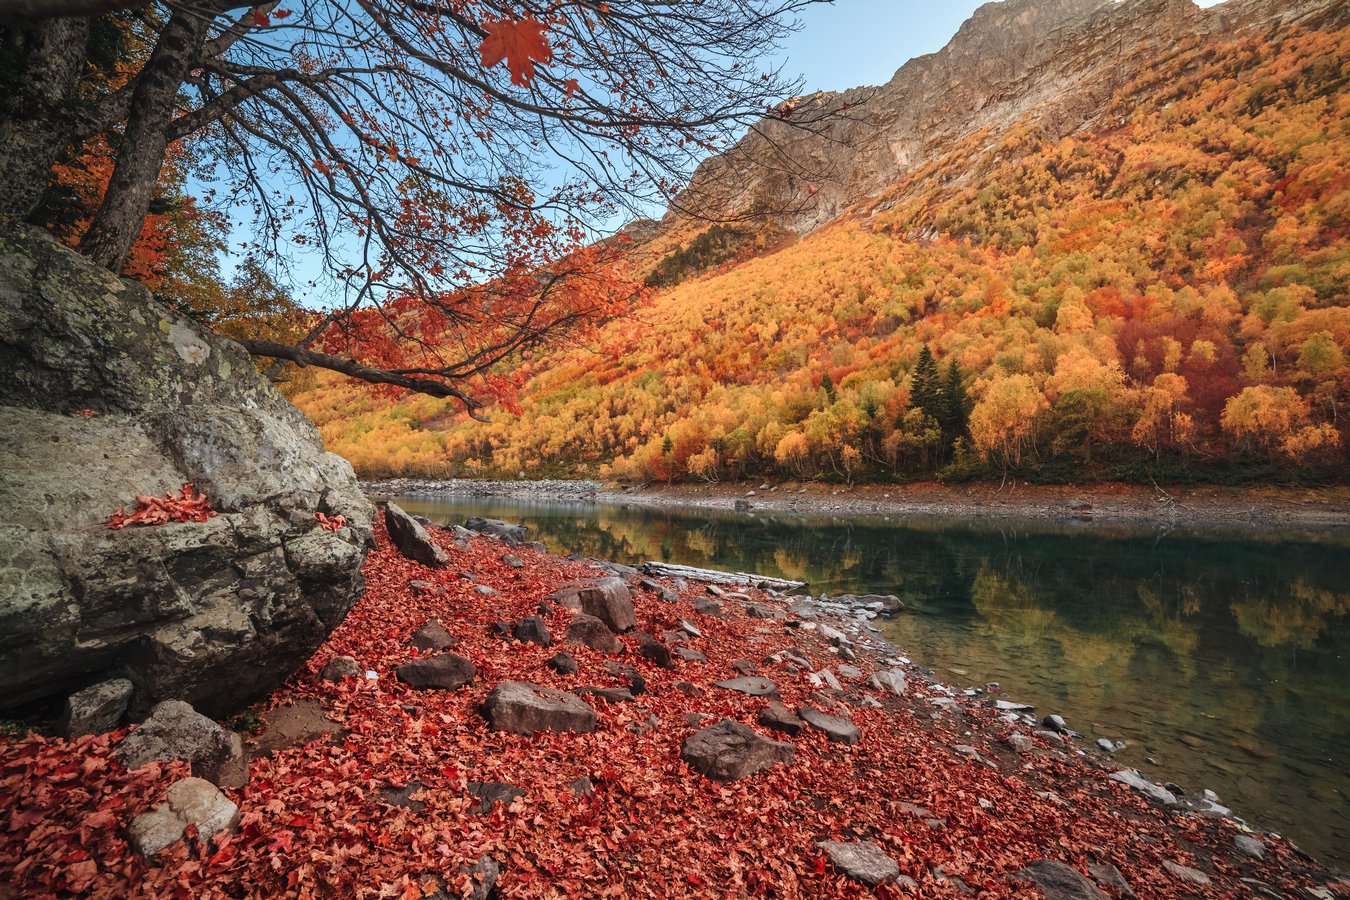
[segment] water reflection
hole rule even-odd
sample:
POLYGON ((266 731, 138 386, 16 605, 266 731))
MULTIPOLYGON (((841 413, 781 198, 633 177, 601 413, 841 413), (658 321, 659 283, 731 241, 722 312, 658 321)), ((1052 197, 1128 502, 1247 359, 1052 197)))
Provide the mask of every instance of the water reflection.
POLYGON ((476 513, 524 522, 552 549, 627 562, 652 559, 808 580, 814 593, 871 592, 900 595, 910 612, 886 624, 887 637, 949 681, 963 685, 997 681, 1017 699, 1066 716, 1085 735, 1128 741, 1118 759, 1189 788, 1208 787, 1251 818, 1285 833, 1329 862, 1350 865, 1350 591, 1350 531, 1273 536, 1177 532, 1161 536, 1144 529, 1079 524, 1019 526, 926 519, 886 521, 770 517, 607 506, 406 498, 408 510, 448 522, 476 513))

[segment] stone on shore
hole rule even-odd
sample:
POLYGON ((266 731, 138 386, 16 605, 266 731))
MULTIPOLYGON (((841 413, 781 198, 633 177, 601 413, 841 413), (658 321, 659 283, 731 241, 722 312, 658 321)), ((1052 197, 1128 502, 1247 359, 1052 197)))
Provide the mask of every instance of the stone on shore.
POLYGON ((102 734, 117 728, 128 709, 133 691, 133 684, 128 679, 112 679, 78 691, 67 698, 64 711, 55 728, 59 735, 70 738, 88 734, 102 734))
POLYGON ((1109 898, 1086 877, 1068 865, 1057 861, 1042 859, 1031 863, 1018 872, 1020 876, 1034 882, 1049 900, 1109 900, 1109 898))
POLYGON ((547 662, 548 667, 557 674, 562 675, 577 675, 579 672, 579 667, 576 659, 566 652, 559 652, 547 662))
POLYGON ((1211 880, 1208 875, 1196 869, 1179 864, 1165 859, 1162 863, 1163 868, 1179 880, 1198 885, 1206 886, 1211 884, 1211 880))
POLYGON ((868 685, 874 689, 887 691, 897 696, 902 696, 907 686, 906 677, 903 671, 899 669, 890 669, 873 674, 868 681, 868 685))
POLYGON ((645 632, 639 632, 640 642, 638 652, 643 658, 647 659, 659 667, 673 670, 676 666, 670 647, 645 632))
POLYGON ((623 645, 605 623, 593 616, 582 613, 576 613, 569 625, 566 634, 566 640, 570 644, 586 647, 607 654, 614 654, 623 650, 623 645))
POLYGON ((1242 834, 1236 834, 1234 837, 1234 845, 1236 849, 1246 855, 1259 860, 1264 859, 1266 850, 1265 844, 1259 840, 1250 836, 1242 834))
POLYGON ((759 715, 758 722, 769 729, 793 736, 800 734, 806 729, 807 725, 788 708, 778 700, 771 700, 759 715))
POLYGON ((385 505, 385 521, 391 542, 398 551, 405 557, 428 566, 437 568, 446 566, 449 560, 444 550, 432 541, 427 531, 411 516, 395 503, 388 501, 385 505))
POLYGON ((128 836, 133 847, 146 858, 155 856, 182 838, 189 824, 195 826, 201 839, 210 840, 222 832, 232 831, 238 826, 240 818, 239 809, 213 784, 201 778, 190 777, 179 780, 169 787, 165 803, 135 818, 128 827, 128 836))
POLYGON ((411 645, 420 651, 440 651, 453 647, 459 641, 438 621, 433 619, 426 622, 413 633, 411 640, 411 645))
POLYGON ((452 652, 446 652, 416 660, 396 667, 396 676, 399 681, 417 690, 456 690, 472 683, 477 674, 474 666, 470 660, 452 652))
POLYGON ((208 718, 197 713, 188 703, 171 700, 159 703, 152 710, 150 716, 117 745, 114 754, 129 771, 156 761, 186 760, 190 763, 193 774, 222 786, 237 786, 242 750, 238 737, 208 718))
POLYGON ((1153 800, 1166 806, 1175 806, 1178 802, 1176 795, 1170 791, 1143 778, 1136 770, 1127 769, 1111 773, 1108 777, 1112 780, 1126 785, 1143 794, 1153 800))
POLYGON ((493 728, 518 734, 529 735, 541 731, 588 733, 595 731, 597 718, 595 710, 575 695, 530 683, 520 682, 504 682, 491 689, 484 704, 484 714, 493 728))
POLYGON ((513 629, 513 635, 516 640, 525 643, 534 643, 542 647, 549 647, 552 643, 552 636, 544 621, 537 616, 527 616, 518 621, 513 629))
POLYGON ((636 627, 637 621, 632 603, 632 597, 627 585, 618 577, 607 577, 599 579, 579 590, 578 595, 581 611, 602 621, 614 633, 623 633, 636 627))
POLYGON ((717 682, 715 686, 754 697, 778 696, 778 689, 776 683, 767 678, 756 676, 744 676, 717 682))
POLYGON ((833 866, 847 876, 869 887, 875 887, 896 879, 900 873, 898 864, 875 843, 866 841, 848 842, 820 841, 815 845, 826 852, 833 866))
POLYGON ((843 718, 826 714, 810 706, 799 708, 797 715, 810 726, 824 733, 830 741, 845 744, 857 744, 861 739, 861 731, 856 725, 843 718))
POLYGON ((737 722, 724 718, 717 724, 700 730, 686 739, 681 748, 680 757, 697 771, 709 778, 721 781, 734 781, 757 773, 777 764, 791 764, 795 757, 795 750, 791 744, 772 740, 737 722))
POLYGON ((351 656, 344 655, 331 658, 320 670, 318 674, 319 681, 341 682, 343 678, 350 677, 359 678, 362 674, 362 670, 357 660, 351 656))

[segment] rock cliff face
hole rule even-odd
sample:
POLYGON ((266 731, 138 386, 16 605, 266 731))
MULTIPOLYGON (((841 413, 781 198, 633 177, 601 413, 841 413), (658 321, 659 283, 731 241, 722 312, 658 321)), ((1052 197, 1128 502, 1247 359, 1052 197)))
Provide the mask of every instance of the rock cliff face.
POLYGON ((885 86, 813 94, 790 102, 787 120, 765 119, 732 149, 703 163, 675 207, 716 217, 766 211, 774 224, 803 235, 860 204, 877 199, 892 185, 968 141, 975 151, 993 146, 1014 125, 1030 126, 1052 141, 1099 123, 1096 119, 1114 93, 1164 59, 1189 35, 1227 33, 1294 22, 1315 25, 1349 16, 1344 0, 1232 0, 1204 10, 1185 0, 1003 0, 982 5, 942 50, 907 62, 885 86))
POLYGON ((359 569, 371 540, 371 511, 345 461, 324 451, 316 428, 259 376, 244 350, 157 303, 144 288, 113 277, 31 228, 4 225, 0 233, 0 713, 34 707, 111 676, 127 677, 134 683, 133 709, 141 712, 164 699, 184 699, 209 715, 227 713, 270 689, 303 662, 348 611, 364 588, 359 569), (187 481, 199 487, 220 514, 206 522, 109 529, 104 524, 117 509, 134 510, 136 495, 175 492, 187 481), (335 533, 318 527, 315 511, 346 516, 348 525, 335 533))

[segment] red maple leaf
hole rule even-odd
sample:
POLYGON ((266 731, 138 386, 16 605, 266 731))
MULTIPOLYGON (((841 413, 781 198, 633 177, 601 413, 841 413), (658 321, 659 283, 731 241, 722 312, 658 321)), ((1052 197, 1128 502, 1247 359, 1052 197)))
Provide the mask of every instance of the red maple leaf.
POLYGON ((546 63, 552 60, 552 49, 546 36, 546 26, 532 16, 520 19, 505 19, 486 22, 484 27, 487 33, 479 48, 481 64, 485 68, 492 68, 504 60, 511 74, 512 83, 526 88, 533 78, 535 63, 546 63))

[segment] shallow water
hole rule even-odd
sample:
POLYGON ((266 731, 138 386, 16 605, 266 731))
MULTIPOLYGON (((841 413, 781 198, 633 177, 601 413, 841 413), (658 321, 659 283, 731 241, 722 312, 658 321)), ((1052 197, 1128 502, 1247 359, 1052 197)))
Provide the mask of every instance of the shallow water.
POLYGON ((1014 700, 1035 704, 1040 714, 1059 713, 1090 741, 1100 736, 1128 742, 1116 759, 1190 790, 1210 788, 1248 820, 1282 833, 1330 864, 1350 868, 1350 529, 1275 535, 1153 530, 1086 523, 993 523, 930 518, 838 519, 491 499, 406 497, 399 501, 410 511, 446 523, 479 514, 524 523, 551 549, 629 563, 650 559, 808 580, 811 593, 896 593, 908 612, 881 625, 887 638, 956 687, 997 681, 1014 700))

